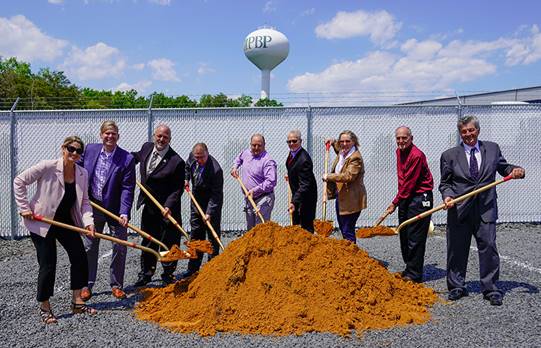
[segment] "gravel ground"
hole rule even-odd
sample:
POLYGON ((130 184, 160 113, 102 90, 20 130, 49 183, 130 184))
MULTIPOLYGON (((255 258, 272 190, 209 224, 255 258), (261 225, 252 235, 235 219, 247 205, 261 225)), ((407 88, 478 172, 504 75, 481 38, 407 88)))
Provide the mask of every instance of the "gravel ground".
MULTIPOLYGON (((538 292, 541 285, 541 259, 537 254, 541 248, 541 224, 503 224, 498 226, 498 245, 502 260, 499 286, 506 293, 502 307, 491 307, 479 292, 477 250, 471 249, 467 287, 471 295, 454 303, 442 301, 432 308, 432 320, 425 325, 397 327, 393 329, 370 331, 359 337, 344 338, 330 334, 310 334, 286 337, 245 336, 233 334, 220 334, 213 337, 202 338, 198 336, 171 333, 153 324, 136 320, 131 311, 140 297, 131 286, 127 286, 128 298, 119 302, 111 296, 108 286, 108 268, 110 257, 101 258, 95 294, 90 303, 101 312, 96 316, 71 315, 69 308, 71 293, 69 289, 69 264, 64 250, 59 247, 55 296, 51 300, 55 313, 59 318, 58 324, 45 326, 39 320, 35 298, 36 279, 38 267, 33 246, 29 238, 17 241, 0 240, 0 313, 0 345, 6 347, 48 346, 53 347, 143 346, 216 347, 258 347, 269 346, 292 347, 419 347, 436 346, 501 347, 541 347, 541 297, 538 292)), ((445 267, 445 238, 443 227, 439 226, 428 242, 425 266, 426 285, 432 287, 446 300, 445 267)), ((401 271, 403 267, 397 237, 378 237, 358 241, 374 258, 384 261, 392 272, 401 271)), ((139 251, 129 249, 125 283, 131 285, 136 281, 139 264, 139 251)), ((102 254, 109 253, 110 243, 102 241, 102 254)), ((185 269, 187 261, 180 261, 177 274, 185 269)), ((223 238, 225 245, 236 236, 230 235, 223 238)), ((157 279, 151 285, 161 286, 157 279)))

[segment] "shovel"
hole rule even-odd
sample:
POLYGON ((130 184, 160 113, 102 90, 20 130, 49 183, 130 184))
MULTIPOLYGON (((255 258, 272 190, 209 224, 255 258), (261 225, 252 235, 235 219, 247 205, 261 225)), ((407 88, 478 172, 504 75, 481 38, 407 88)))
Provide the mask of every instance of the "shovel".
MULTIPOLYGON (((148 252, 154 255, 158 261, 165 262, 169 262, 193 257, 193 256, 181 250, 177 247, 173 246, 170 251, 158 252, 152 249, 139 245, 135 243, 126 241, 107 235, 95 232, 95 237, 102 239, 108 240, 112 242, 148 252)), ((43 222, 83 234, 87 234, 88 230, 53 220, 39 215, 35 214, 31 217, 35 220, 43 222)))
MULTIPOLYGON (((478 194, 487 190, 495 186, 510 180, 513 179, 512 174, 510 174, 505 177, 501 179, 495 181, 482 187, 472 191, 468 193, 458 197, 450 201, 449 203, 454 204, 460 202, 478 194)), ((416 216, 405 221, 396 228, 396 234, 399 234, 400 230, 405 226, 419 220, 424 218, 432 214, 445 208, 446 207, 445 203, 440 205, 422 213, 416 216)))
POLYGON ((203 211, 201 207, 198 203, 195 197, 188 186, 185 186, 185 191, 187 192, 202 218, 206 223, 212 234, 214 238, 218 243, 221 249, 224 250, 224 247, 222 243, 215 230, 210 222, 206 217, 206 215, 203 211))
POLYGON ((288 175, 284 175, 286 176, 284 177, 287 184, 288 201, 288 209, 290 221, 290 225, 293 226, 293 213, 289 208, 291 206, 292 200, 292 194, 291 187, 289 183, 289 180, 288 175))
MULTIPOLYGON (((167 217, 174 226, 185 236, 187 240, 184 244, 191 250, 195 250, 208 253, 209 250, 211 250, 209 241, 199 241, 192 243, 188 234, 187 233, 171 214, 167 214, 167 217)), ((146 188, 143 184, 138 181, 136 183, 138 186, 147 196, 160 210, 162 213, 166 210, 151 193, 146 188)))
MULTIPOLYGON (((314 227, 317 234, 327 237, 332 233, 333 227, 333 222, 326 220, 327 212, 327 203, 328 199, 327 194, 327 181, 323 181, 323 186, 322 212, 322 220, 314 220, 314 227)), ((328 168, 329 156, 331 143, 330 141, 325 143, 326 151, 325 149, 324 169, 324 173, 327 174, 328 172, 328 168)))
POLYGON ((235 177, 238 181, 244 193, 244 194, 251 204, 254 210, 263 224, 265 221, 260 211, 252 197, 249 193, 246 187, 239 176, 235 177))
MULTIPOLYGON (((169 248, 164 244, 160 241, 153 237, 149 234, 143 231, 137 227, 129 223, 128 222, 128 227, 136 232, 144 238, 145 238, 156 244, 157 244, 162 248, 167 251, 169 251, 169 248)), ((120 222, 121 218, 102 207, 96 203, 91 201, 91 203, 90 201, 91 206, 100 211, 106 215, 120 222)))

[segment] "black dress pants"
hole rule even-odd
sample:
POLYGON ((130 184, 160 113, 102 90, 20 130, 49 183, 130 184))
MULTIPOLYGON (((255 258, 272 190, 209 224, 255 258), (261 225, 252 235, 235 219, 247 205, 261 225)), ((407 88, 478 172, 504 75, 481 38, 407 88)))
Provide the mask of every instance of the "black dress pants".
MULTIPOLYGON (((424 260, 428 231, 431 217, 429 216, 405 226, 400 232, 400 243, 403 260, 405 264, 405 269, 402 275, 410 277, 413 281, 421 282, 423 278, 423 272, 424 260)), ((426 211, 433 207, 433 196, 431 191, 419 194, 408 199, 400 201, 399 206, 399 222, 401 223, 426 211)))
MULTIPOLYGON (((181 240, 181 233, 170 221, 163 217, 162 213, 157 208, 145 204, 142 212, 141 225, 141 229, 162 242, 170 249, 175 244, 179 245, 181 240)), ((154 274, 156 270, 157 260, 155 255, 143 251, 141 255, 141 270, 138 276, 151 278, 154 274)), ((170 276, 175 272, 178 261, 162 262, 163 276, 170 276)), ((159 245, 143 237, 142 245, 157 251, 161 251, 159 245)), ((175 218, 180 224, 180 218, 175 218)))
POLYGON ((88 284, 88 267, 86 254, 81 237, 78 233, 60 228, 52 225, 45 238, 35 233, 30 233, 31 238, 36 250, 39 267, 37 293, 37 301, 41 302, 46 301, 54 294, 54 287, 56 272, 57 255, 56 240, 60 243, 66 251, 68 255, 70 263, 70 290, 76 290, 81 289, 88 284))

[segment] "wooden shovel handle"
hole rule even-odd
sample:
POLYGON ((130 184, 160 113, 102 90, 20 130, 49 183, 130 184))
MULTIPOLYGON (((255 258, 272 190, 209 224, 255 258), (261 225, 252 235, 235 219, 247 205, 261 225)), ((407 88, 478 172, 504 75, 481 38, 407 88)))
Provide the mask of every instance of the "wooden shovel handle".
MULTIPOLYGON (((141 250, 153 254, 159 261, 161 257, 159 253, 152 249, 136 244, 132 242, 125 241, 111 236, 95 232, 94 235, 98 238, 108 240, 112 242, 141 250)), ((40 221, 63 228, 76 232, 83 234, 87 234, 88 230, 60 222, 44 217, 40 215, 34 214, 33 219, 37 221, 40 221)))
POLYGON ((237 176, 236 178, 238 181, 247 199, 248 199, 252 206, 254 210, 260 219, 262 223, 265 223, 265 221, 260 211, 252 197, 249 193, 241 178, 239 177, 241 176, 237 176))
POLYGON ((373 226, 374 227, 376 227, 380 225, 387 217, 390 213, 391 212, 385 211, 383 215, 380 216, 373 226))
MULTIPOLYGON (((512 175, 510 174, 505 177, 470 192, 461 196, 455 198, 448 203, 455 204, 476 195, 489 189, 495 186, 513 179, 512 175)), ((400 229, 409 224, 433 214, 434 213, 443 209, 447 206, 444 203, 440 205, 422 213, 416 216, 405 221, 399 225, 396 231, 399 233, 400 229)))
MULTIPOLYGON (((147 196, 160 210, 162 213, 166 210, 165 209, 153 196, 144 186, 143 184, 138 181, 135 182, 138 186, 147 196)), ((188 234, 187 233, 182 227, 171 215, 172 214, 168 214, 167 217, 171 222, 185 237, 188 241, 190 239, 188 234)))
MULTIPOLYGON (((327 192, 327 182, 326 179, 323 183, 323 189, 322 210, 322 221, 326 221, 327 209, 327 203, 328 199, 327 192)), ((325 144, 326 150, 325 148, 324 166, 324 174, 326 175, 328 172, 328 165, 330 154, 330 149, 331 143, 330 141, 325 144)))
MULTIPOLYGON (((164 249, 164 250, 169 251, 169 248, 164 244, 163 243, 137 227, 129 223, 128 222, 128 227, 136 232, 143 237, 158 245, 164 249)), ((106 215, 120 222, 121 218, 96 203, 91 201, 90 203, 92 207, 96 208, 95 209, 99 210, 106 215)))
POLYGON ((289 179, 287 175, 285 176, 285 180, 287 184, 288 202, 288 209, 290 221, 290 225, 293 226, 293 212, 289 210, 290 205, 291 207, 292 199, 292 192, 291 187, 289 183, 289 179))
POLYGON ((202 218, 206 223, 210 230, 214 238, 218 243, 221 249, 224 250, 224 247, 220 239, 215 230, 210 222, 206 217, 206 215, 197 201, 195 197, 189 188, 190 187, 185 187, 185 191, 187 192, 202 218))

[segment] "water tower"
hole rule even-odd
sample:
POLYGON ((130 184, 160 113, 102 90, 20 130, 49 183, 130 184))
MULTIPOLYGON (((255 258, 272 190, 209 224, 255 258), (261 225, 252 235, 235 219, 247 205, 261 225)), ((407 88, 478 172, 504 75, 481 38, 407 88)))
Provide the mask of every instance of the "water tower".
POLYGON ((246 38, 244 42, 244 51, 247 58, 261 70, 261 99, 269 98, 270 92, 270 71, 285 60, 289 52, 289 43, 287 37, 283 34, 271 28, 262 28, 250 33, 246 38))

